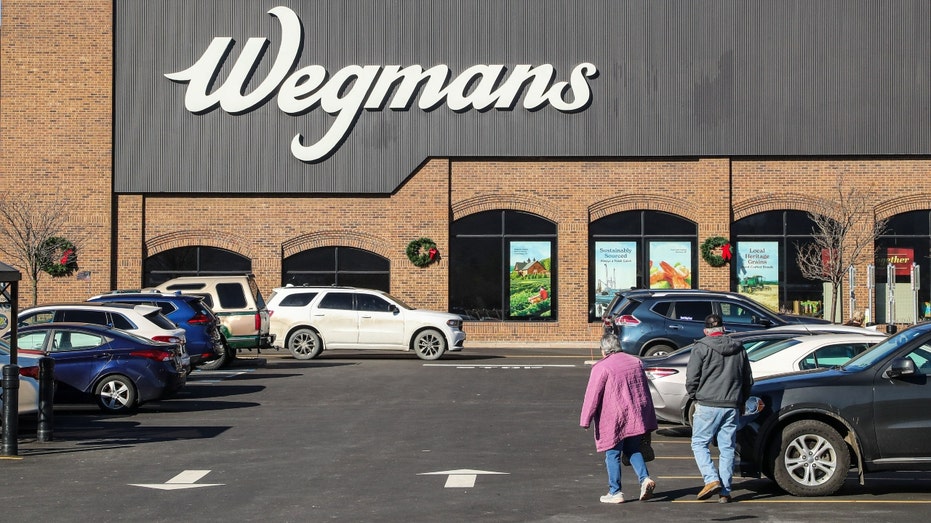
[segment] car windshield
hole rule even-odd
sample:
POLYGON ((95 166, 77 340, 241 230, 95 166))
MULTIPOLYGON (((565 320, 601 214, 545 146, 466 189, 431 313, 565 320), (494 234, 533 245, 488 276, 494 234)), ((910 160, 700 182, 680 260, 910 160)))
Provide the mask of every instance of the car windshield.
POLYGON ((900 333, 892 335, 882 342, 876 345, 852 359, 840 367, 844 370, 855 372, 863 370, 882 360, 891 353, 897 350, 903 345, 915 338, 926 333, 928 329, 907 329, 900 333))
POLYGON ((771 355, 800 343, 801 341, 796 339, 782 340, 780 342, 753 348, 748 350, 748 359, 752 362, 758 361, 771 355))

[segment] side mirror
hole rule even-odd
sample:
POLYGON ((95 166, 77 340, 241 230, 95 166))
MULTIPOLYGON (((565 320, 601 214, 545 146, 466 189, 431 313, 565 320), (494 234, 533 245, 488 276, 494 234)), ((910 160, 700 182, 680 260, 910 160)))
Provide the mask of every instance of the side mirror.
POLYGON ((397 314, 400 312, 398 307, 396 305, 392 304, 391 304, 389 308, 390 312, 394 313, 392 314, 397 314))
POLYGON ((771 320, 754 315, 752 317, 753 323, 758 324, 766 328, 770 327, 774 324, 771 320))
POLYGON ((883 377, 892 379, 904 376, 909 376, 914 375, 917 371, 914 361, 907 357, 899 357, 892 360, 889 368, 883 373, 883 377))

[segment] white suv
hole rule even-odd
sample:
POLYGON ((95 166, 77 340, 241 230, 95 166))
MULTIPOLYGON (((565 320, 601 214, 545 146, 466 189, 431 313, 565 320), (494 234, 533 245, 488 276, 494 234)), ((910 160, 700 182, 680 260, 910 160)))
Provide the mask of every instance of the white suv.
POLYGON ((281 345, 289 350, 295 358, 304 360, 316 357, 325 349, 370 349, 415 351, 419 358, 426 360, 437 360, 447 351, 461 351, 466 337, 460 316, 443 312, 415 309, 386 293, 378 290, 348 287, 288 287, 274 288, 269 300, 270 332, 281 345))

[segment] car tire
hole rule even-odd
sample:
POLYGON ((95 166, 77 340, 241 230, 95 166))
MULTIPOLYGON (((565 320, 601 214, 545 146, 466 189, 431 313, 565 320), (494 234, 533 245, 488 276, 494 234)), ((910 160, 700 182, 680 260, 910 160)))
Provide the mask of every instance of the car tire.
POLYGON ((803 420, 792 423, 783 429, 780 437, 773 444, 773 476, 780 488, 793 495, 803 497, 834 495, 843 486, 850 468, 850 452, 847 444, 835 429, 824 423, 813 420, 803 420))
POLYGON ((288 337, 286 346, 294 358, 300 360, 307 360, 315 358, 322 352, 323 348, 322 341, 318 334, 311 329, 307 328, 302 328, 295 331, 288 337))
POLYGON ((642 356, 645 357, 649 357, 664 356, 669 354, 675 351, 676 349, 670 345, 664 344, 658 344, 652 346, 645 350, 642 356))
POLYGON ((686 412, 687 419, 683 422, 689 427, 693 427, 693 421, 696 408, 697 402, 691 401, 686 412))
POLYGON ((439 359, 446 352, 447 343, 443 335, 440 331, 433 329, 425 329, 417 334, 414 338, 412 343, 414 351, 420 359, 430 361, 439 359))
POLYGON ((94 395, 99 408, 104 412, 114 414, 119 414, 131 412, 136 409, 136 401, 137 395, 134 383, 128 377, 121 375, 115 374, 104 377, 97 385, 94 390, 94 395))
POLYGON ((208 370, 216 370, 225 366, 231 359, 235 357, 235 353, 232 353, 233 349, 224 341, 223 344, 223 348, 219 357, 210 361, 198 365, 197 369, 208 370))

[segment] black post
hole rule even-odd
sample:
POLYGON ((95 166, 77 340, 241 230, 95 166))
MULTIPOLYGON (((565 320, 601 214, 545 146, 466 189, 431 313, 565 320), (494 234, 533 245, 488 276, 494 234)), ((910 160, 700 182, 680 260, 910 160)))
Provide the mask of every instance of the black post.
POLYGON ((47 442, 52 441, 53 431, 54 364, 54 359, 46 356, 39 359, 39 392, 38 419, 37 438, 38 442, 47 442))
POLYGON ((2 413, 2 447, 0 453, 4 456, 18 456, 18 409, 19 367, 13 363, 2 367, 2 392, 3 396, 2 413))

